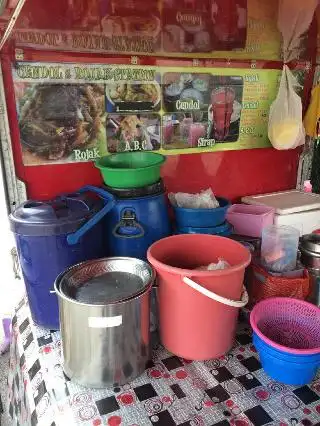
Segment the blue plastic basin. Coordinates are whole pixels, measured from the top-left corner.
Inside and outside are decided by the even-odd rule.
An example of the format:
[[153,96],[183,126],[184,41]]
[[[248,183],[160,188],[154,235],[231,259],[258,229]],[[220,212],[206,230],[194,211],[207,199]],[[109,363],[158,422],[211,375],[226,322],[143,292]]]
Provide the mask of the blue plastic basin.
[[177,228],[177,234],[203,234],[216,235],[228,237],[232,234],[233,228],[228,222],[226,222],[222,224],[222,225],[214,227],[206,227],[202,228],[198,227],[185,227]]
[[305,355],[307,354],[296,355],[276,349],[265,342],[255,333],[253,333],[253,343],[259,354],[260,360],[263,368],[268,375],[275,380],[290,385],[305,385],[311,383],[316,375],[318,367],[320,366],[320,354]]
[[227,199],[217,197],[220,207],[212,209],[190,209],[178,207],[173,207],[174,209],[177,227],[179,229],[187,227],[203,228],[210,227],[215,227],[221,225],[225,222],[226,216],[227,211],[231,204]]

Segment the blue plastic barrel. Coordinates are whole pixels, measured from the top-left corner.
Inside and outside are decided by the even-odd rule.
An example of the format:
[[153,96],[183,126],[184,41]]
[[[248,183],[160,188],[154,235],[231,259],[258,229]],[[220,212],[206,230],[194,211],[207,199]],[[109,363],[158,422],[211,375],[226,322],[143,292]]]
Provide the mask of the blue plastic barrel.
[[[171,234],[171,227],[169,219],[167,201],[162,180],[155,184],[147,186],[143,188],[136,188],[124,190],[106,187],[106,194],[112,194],[115,198],[115,204],[105,218],[105,237],[108,247],[108,256],[126,256],[146,260],[147,250],[154,242]],[[100,191],[103,189],[96,188]]]
[[115,204],[111,196],[108,203],[90,197],[85,188],[82,193],[73,194],[62,196],[50,201],[27,201],[18,207],[10,217],[11,229],[14,233],[20,262],[33,321],[39,326],[54,330],[59,328],[59,315],[57,298],[53,290],[54,281],[59,274],[72,265],[84,261],[105,256],[105,250],[102,218]]

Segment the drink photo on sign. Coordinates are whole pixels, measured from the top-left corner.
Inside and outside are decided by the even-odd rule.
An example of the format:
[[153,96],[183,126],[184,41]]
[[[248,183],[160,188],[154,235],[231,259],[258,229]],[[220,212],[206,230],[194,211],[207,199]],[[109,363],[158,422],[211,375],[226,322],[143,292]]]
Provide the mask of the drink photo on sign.
[[170,150],[192,148],[197,148],[203,146],[211,146],[215,144],[215,141],[211,141],[207,140],[208,124],[208,113],[199,111],[201,112],[191,112],[167,114],[163,116],[163,149]]
[[247,28],[247,0],[202,0],[201,2],[193,0],[164,0],[162,17],[163,23],[163,51],[166,53],[173,52],[182,53],[209,52],[221,50],[228,50],[241,49],[245,48]]
[[163,97],[163,107],[165,111],[163,118],[163,148],[169,150],[191,148],[204,148],[211,147],[217,143],[228,142],[236,142],[239,138],[243,91],[243,79],[239,76],[214,76],[204,73],[180,73],[170,72],[164,74],[162,87]]
[[209,125],[209,136],[213,137],[218,142],[236,142],[239,137],[239,131],[242,106],[243,82],[242,77],[213,76],[212,81],[211,102],[208,109]]

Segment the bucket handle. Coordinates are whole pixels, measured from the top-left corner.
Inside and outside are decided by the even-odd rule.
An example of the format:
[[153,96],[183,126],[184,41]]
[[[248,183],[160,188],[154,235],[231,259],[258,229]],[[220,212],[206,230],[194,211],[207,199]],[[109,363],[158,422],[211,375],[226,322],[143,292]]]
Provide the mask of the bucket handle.
[[189,278],[188,277],[184,277],[183,276],[182,281],[190,287],[209,298],[223,304],[231,307],[240,308],[244,307],[248,303],[249,299],[247,291],[245,287],[243,285],[243,290],[241,298],[241,300],[237,301],[223,297],[203,287]]

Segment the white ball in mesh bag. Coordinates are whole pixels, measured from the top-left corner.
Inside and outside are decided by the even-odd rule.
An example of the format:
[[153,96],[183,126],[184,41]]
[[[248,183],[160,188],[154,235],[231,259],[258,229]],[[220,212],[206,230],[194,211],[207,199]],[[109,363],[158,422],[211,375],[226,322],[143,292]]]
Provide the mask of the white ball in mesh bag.
[[302,120],[302,104],[300,96],[295,91],[295,87],[297,83],[289,68],[285,65],[283,69],[278,95],[270,108],[268,131],[268,136],[274,148],[281,150],[293,149],[305,142],[305,133]]

